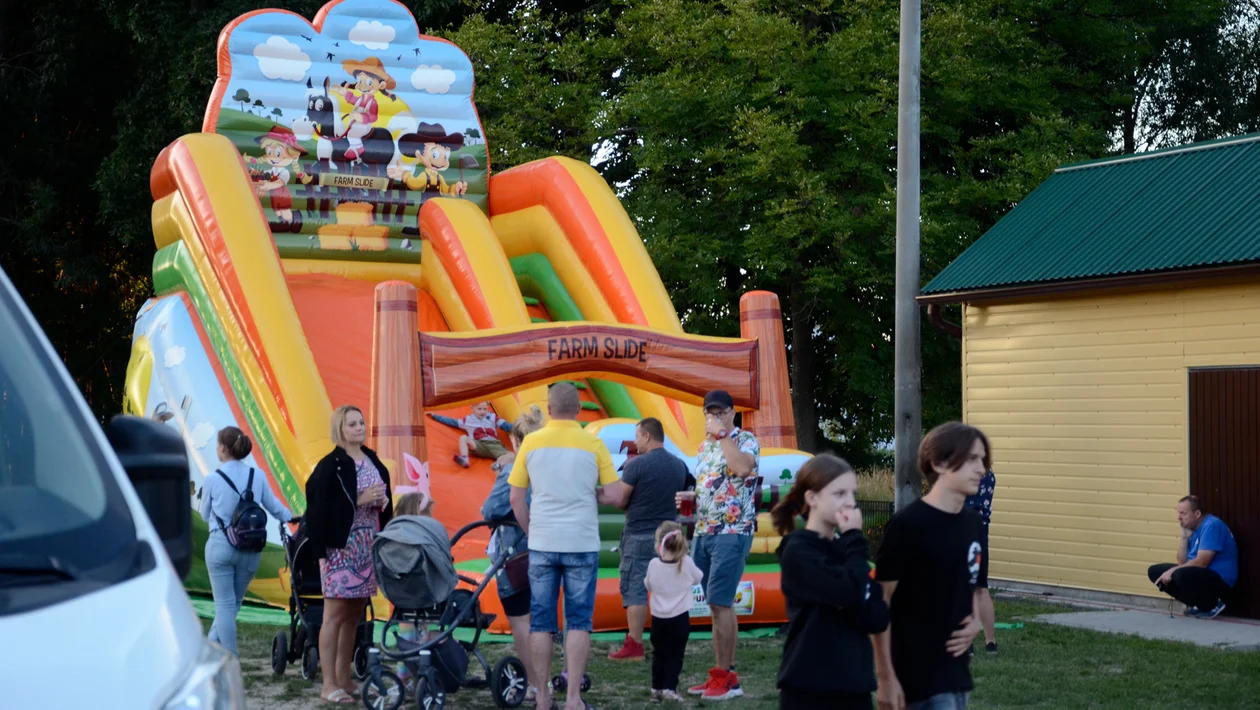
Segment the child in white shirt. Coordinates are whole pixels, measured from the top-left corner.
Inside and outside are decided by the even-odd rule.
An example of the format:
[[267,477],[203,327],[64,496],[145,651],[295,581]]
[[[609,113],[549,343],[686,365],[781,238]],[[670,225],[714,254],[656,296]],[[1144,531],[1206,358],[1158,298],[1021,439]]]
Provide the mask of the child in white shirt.
[[689,544],[681,527],[677,522],[668,521],[661,524],[656,531],[656,549],[658,557],[650,560],[644,583],[650,594],[651,631],[650,636],[653,649],[651,698],[653,702],[669,701],[680,702],[684,699],[676,691],[682,667],[685,649],[690,633],[689,613],[692,602],[692,588],[703,579],[703,574],[689,555]]

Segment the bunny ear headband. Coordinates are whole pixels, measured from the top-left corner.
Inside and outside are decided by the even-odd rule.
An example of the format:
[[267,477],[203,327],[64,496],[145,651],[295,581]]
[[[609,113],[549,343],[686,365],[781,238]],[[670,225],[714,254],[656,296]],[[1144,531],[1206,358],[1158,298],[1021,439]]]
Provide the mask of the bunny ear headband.
[[658,555],[663,558],[665,555],[665,546],[668,541],[680,534],[680,531],[674,530],[664,535],[658,548]]

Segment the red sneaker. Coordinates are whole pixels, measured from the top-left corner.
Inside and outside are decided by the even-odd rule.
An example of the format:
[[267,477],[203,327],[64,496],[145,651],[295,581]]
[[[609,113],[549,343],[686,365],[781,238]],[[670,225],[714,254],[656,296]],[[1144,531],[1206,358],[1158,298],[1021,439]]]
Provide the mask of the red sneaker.
[[721,677],[712,683],[702,696],[702,700],[724,700],[741,697],[743,692],[740,686],[737,673],[728,671]]
[[637,642],[627,635],[621,648],[614,651],[608,654],[608,659],[613,660],[642,661],[645,659],[645,650],[644,646],[641,642]]
[[710,687],[715,685],[721,678],[727,674],[726,670],[720,669],[715,667],[709,670],[709,677],[702,683],[688,688],[687,693],[691,695],[697,695],[702,696],[707,692]]

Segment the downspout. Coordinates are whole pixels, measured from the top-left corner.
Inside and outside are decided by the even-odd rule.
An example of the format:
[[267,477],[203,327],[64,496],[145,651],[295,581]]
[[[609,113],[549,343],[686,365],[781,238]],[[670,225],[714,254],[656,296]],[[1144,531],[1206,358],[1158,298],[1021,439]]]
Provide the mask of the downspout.
[[938,330],[947,335],[952,337],[957,340],[961,340],[963,332],[960,325],[944,319],[941,305],[937,303],[929,303],[926,308],[931,324]]

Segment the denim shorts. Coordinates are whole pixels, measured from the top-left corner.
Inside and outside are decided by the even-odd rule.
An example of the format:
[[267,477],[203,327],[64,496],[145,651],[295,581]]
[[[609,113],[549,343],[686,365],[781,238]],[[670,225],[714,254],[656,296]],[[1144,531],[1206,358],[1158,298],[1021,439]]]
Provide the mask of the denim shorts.
[[648,593],[644,582],[650,561],[656,556],[654,533],[623,534],[620,543],[620,589],[623,607],[636,606],[646,606],[648,602]]
[[693,542],[693,560],[704,575],[702,583],[707,602],[710,606],[731,607],[751,548],[752,535],[740,534],[715,534],[711,535],[697,535]]
[[530,550],[529,575],[531,598],[530,610],[531,614],[530,631],[553,633],[558,631],[558,603],[560,588],[563,581],[566,631],[592,631],[598,573],[599,552],[567,553],[545,552]]

